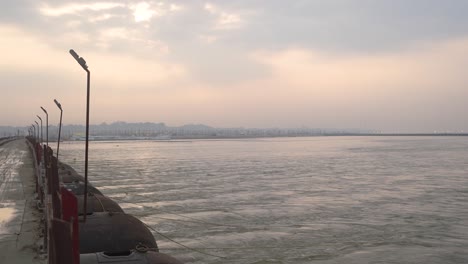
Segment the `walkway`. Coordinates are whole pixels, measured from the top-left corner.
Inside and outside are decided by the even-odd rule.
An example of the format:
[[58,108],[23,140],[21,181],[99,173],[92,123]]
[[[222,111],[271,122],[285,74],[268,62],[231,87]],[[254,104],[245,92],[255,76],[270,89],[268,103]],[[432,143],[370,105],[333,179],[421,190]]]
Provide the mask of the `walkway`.
[[35,189],[33,160],[29,149],[25,139],[21,139],[12,141],[0,146],[0,263],[17,263],[21,264],[40,263],[46,263],[41,258],[38,251],[41,240],[39,236],[40,230],[40,223],[41,213],[36,209],[35,200]]

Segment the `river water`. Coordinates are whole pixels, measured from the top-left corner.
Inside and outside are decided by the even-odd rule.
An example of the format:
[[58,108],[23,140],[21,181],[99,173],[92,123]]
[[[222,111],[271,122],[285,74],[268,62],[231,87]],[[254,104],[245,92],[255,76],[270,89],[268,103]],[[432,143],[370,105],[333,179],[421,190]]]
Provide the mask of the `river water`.
[[[468,137],[312,137],[308,138],[284,138],[233,140],[149,141],[90,142],[89,181],[105,194],[119,202],[125,211],[136,216],[153,229],[161,251],[172,255],[187,263],[445,263],[468,263]],[[60,159],[74,167],[79,172],[83,172],[84,142],[65,142],[61,144]],[[190,250],[168,240],[166,236],[194,250]]]

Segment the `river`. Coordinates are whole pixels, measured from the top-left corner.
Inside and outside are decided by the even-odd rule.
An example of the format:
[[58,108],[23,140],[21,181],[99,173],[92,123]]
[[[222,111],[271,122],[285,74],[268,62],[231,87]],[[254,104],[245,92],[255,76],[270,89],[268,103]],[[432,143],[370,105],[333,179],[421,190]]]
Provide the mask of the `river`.
[[[133,214],[153,229],[161,251],[172,255],[187,263],[327,263],[468,263],[468,137],[310,137],[306,138],[280,138],[229,140],[120,141],[90,143],[89,181],[108,196],[116,200],[127,213]],[[61,144],[60,159],[83,174],[84,142],[65,142]],[[177,242],[194,250],[180,246]]]

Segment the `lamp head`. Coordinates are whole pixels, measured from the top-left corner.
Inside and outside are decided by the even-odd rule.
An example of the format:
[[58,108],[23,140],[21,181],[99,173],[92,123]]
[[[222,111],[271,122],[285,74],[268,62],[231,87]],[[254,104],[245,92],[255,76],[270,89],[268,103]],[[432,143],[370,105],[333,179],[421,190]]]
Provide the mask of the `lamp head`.
[[48,114],[46,110],[41,106],[40,108],[47,114]]
[[62,109],[62,107],[60,103],[55,99],[54,100],[54,101],[57,106],[61,111]]
[[85,60],[81,57],[72,49],[70,49],[70,53],[75,59],[83,68],[83,69],[87,70],[88,67]]

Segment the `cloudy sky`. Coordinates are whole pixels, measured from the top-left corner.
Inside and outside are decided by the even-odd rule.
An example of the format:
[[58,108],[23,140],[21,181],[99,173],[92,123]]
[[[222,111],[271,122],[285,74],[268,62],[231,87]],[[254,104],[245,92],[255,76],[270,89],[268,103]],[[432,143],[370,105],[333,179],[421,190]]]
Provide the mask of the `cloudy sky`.
[[51,123],[57,122],[58,111],[53,102],[54,97],[64,106],[64,120],[68,125],[85,123],[86,74],[67,51],[72,48],[85,58],[91,71],[91,123],[120,121],[135,122],[164,122],[169,125],[200,123],[220,127],[293,127],[374,129],[390,132],[468,131],[468,1],[464,0],[303,0],[145,1],[2,0],[0,11],[0,125],[29,125],[41,111],[40,105],[49,110]]

